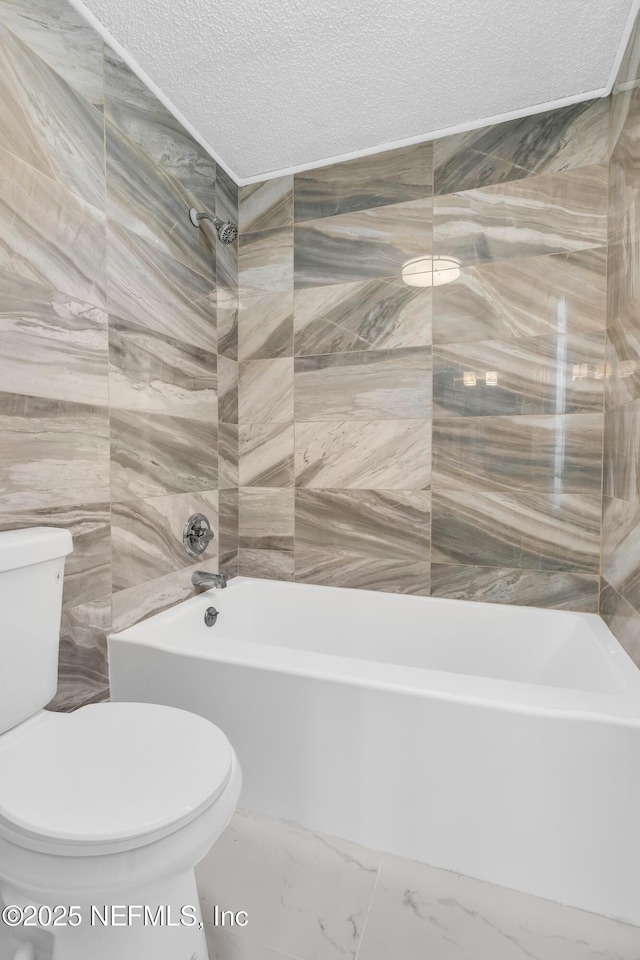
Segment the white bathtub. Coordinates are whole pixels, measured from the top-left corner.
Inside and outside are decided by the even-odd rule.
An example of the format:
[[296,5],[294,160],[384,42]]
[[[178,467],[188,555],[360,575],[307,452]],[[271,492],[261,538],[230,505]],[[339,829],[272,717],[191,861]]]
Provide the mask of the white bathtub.
[[[112,698],[153,701],[189,709],[209,718],[225,730],[236,750],[244,773],[243,808],[475,877],[640,925],[640,674],[602,621],[593,615],[415,597],[238,578],[226,589],[207,592],[109,638]],[[202,619],[210,604],[219,610],[218,624],[208,629]]]

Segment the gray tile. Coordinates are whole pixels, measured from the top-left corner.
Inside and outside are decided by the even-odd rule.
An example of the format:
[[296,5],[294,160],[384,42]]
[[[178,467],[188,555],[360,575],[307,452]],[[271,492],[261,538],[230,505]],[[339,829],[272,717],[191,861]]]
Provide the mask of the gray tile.
[[293,290],[285,291],[260,297],[246,298],[240,303],[238,323],[239,329],[239,357],[243,361],[293,356]]
[[238,257],[238,278],[240,302],[243,303],[246,298],[257,297],[291,291],[293,278],[293,231],[291,227],[283,227],[249,234],[241,234],[239,238]]
[[615,591],[607,581],[603,579],[600,596],[600,614],[627,653],[640,669],[640,613]]
[[304,171],[295,175],[295,221],[310,220],[416,200],[431,196],[432,164],[432,143],[423,143],[389,151],[383,151],[374,155]]
[[238,363],[219,355],[217,361],[218,379],[218,417],[220,422],[237,424],[238,420]]
[[614,408],[605,414],[604,429],[603,493],[608,496],[633,502],[640,502],[640,472],[637,467],[640,460],[640,399]]
[[610,586],[637,610],[640,609],[640,504],[604,497],[603,502],[602,558],[601,573]]
[[281,581],[294,581],[294,556],[292,548],[270,549],[245,548],[241,547],[239,551],[238,564],[238,571],[240,576],[264,579],[273,579]]
[[427,418],[431,411],[431,350],[427,348],[404,349],[350,353],[295,359],[295,399],[297,420],[357,420]]
[[460,600],[519,605],[597,613],[598,608],[599,578],[597,574],[577,574],[569,572],[532,570],[462,564],[434,563],[431,567],[431,596]]
[[294,525],[294,500],[293,489],[254,488],[240,488],[239,499],[239,549],[289,551],[293,550]]
[[245,186],[239,188],[239,205],[238,226],[243,233],[252,233],[257,231],[289,226],[293,223],[293,176],[285,176]]
[[107,701],[109,697],[108,655],[106,637],[111,628],[111,594],[73,607],[64,607],[62,613],[59,654],[58,689],[48,708],[59,711],[70,711],[89,703]]
[[335,553],[333,549],[327,549],[296,545],[295,558],[295,580],[299,582],[335,587],[370,590],[401,594],[429,596],[430,568],[429,562],[392,559],[380,557],[366,557],[345,552]]
[[[237,297],[238,289],[238,265],[240,240],[230,244],[217,243],[216,254],[216,276],[218,287],[227,290]],[[217,169],[215,212],[218,217],[225,222],[238,223],[238,187],[220,165]]]
[[238,396],[239,400],[239,421],[243,424],[263,422],[291,422],[294,416],[293,381],[293,360],[287,358],[250,361],[239,364]]
[[238,320],[239,316],[237,298],[228,297],[228,291],[218,290],[217,301],[217,347],[218,353],[232,360],[238,360]]
[[219,571],[229,578],[238,575],[238,531],[239,509],[239,491],[237,485],[233,488],[219,490],[219,536],[218,540],[219,562]]
[[118,632],[139,621],[171,607],[193,596],[194,590],[191,580],[192,573],[199,569],[211,569],[211,559],[204,562],[175,571],[154,579],[145,581],[114,593],[112,598],[113,630]]
[[294,482],[294,424],[266,423],[257,423],[239,426],[239,482],[242,487],[252,486],[259,487],[292,487]]
[[237,488],[239,484],[239,451],[238,424],[218,423],[218,489],[223,490]]

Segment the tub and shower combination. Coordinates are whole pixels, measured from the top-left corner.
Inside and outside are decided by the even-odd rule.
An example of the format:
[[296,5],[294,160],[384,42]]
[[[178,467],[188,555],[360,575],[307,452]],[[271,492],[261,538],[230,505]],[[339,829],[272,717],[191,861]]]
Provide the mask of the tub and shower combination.
[[[395,595],[237,577],[226,590],[208,591],[109,638],[112,698],[160,702],[200,713],[222,728],[236,749],[244,774],[241,808],[433,865],[640,925],[640,673],[597,615]],[[219,613],[215,626],[205,626],[205,611],[213,605]]]

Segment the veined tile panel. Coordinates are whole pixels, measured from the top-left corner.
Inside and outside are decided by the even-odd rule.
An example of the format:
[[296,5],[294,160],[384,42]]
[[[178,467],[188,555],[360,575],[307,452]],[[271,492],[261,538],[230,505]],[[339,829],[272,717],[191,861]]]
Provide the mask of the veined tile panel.
[[49,286],[0,270],[0,382],[4,391],[64,401],[106,406],[108,399],[108,373],[107,314],[102,308],[81,301],[68,294],[59,293]]
[[[217,245],[215,259],[216,271],[215,275],[219,293],[222,289],[237,299],[238,293],[239,263],[239,254],[240,238],[234,244],[222,244],[216,241]],[[238,187],[225,172],[222,168],[218,167],[216,172],[215,215],[225,222],[238,223]]]
[[433,489],[432,563],[447,563],[543,570],[556,570],[583,573],[598,573],[600,562],[601,499],[599,495],[551,494],[538,492],[488,493],[474,491]]
[[429,346],[431,339],[432,290],[426,288],[410,287],[402,279],[367,281],[297,289],[294,298],[295,355],[305,356],[370,350]]
[[636,609],[640,609],[640,504],[604,497],[603,506],[602,575],[611,587]]
[[111,471],[111,498],[115,501],[210,489],[215,486],[217,473],[217,433],[224,425],[217,425],[215,420],[196,420],[134,410],[112,408],[110,412]]
[[3,148],[100,210],[104,210],[105,189],[104,176],[104,122],[102,113],[71,87],[37,55],[0,23],[0,59],[2,63],[0,74],[0,138]]
[[[218,523],[218,491],[200,492],[122,502],[113,505],[111,521],[113,558],[113,593],[161,578],[194,565],[194,560],[186,554],[182,540],[183,529],[187,518],[194,513],[204,513],[208,518],[214,531],[217,535]],[[217,557],[217,536],[207,547],[207,556],[202,555],[197,562],[208,562],[215,565]]]
[[238,575],[238,530],[239,508],[239,491],[237,485],[233,488],[219,490],[219,530],[218,545],[219,571],[229,579]]
[[285,293],[291,290],[293,275],[293,227],[280,227],[253,233],[240,234],[238,242],[238,286],[241,305],[248,298],[265,296],[280,292]]
[[434,192],[438,195],[458,192],[508,180],[518,180],[529,176],[606,163],[608,156],[608,100],[588,101],[439,139],[434,142]]
[[556,414],[601,412],[603,408],[605,339],[604,330],[599,334],[573,334],[544,337],[483,341],[434,346],[433,355],[433,388],[434,416],[442,417]]
[[0,268],[25,278],[41,282],[86,302],[104,307],[105,263],[105,220],[104,213],[0,147]]
[[209,570],[216,561],[215,557],[153,579],[114,593],[112,600],[112,629],[117,632],[145,618],[153,615],[193,596],[192,573],[197,570]]
[[601,490],[603,418],[601,414],[529,417],[525,416],[502,417],[434,419],[433,424],[433,483],[438,489],[494,492],[520,490],[537,490],[550,493],[577,493],[599,495]]
[[129,323],[111,314],[109,327],[110,381],[110,405],[115,408],[141,411],[215,423],[217,419],[217,359],[216,354]]
[[558,173],[546,174],[509,183],[481,188],[434,198],[433,240],[435,253],[440,256],[453,256],[465,265],[560,252],[571,252],[605,245],[607,237],[607,169],[605,165],[595,165]]
[[431,567],[431,595],[444,598],[506,604],[512,604],[596,613],[598,609],[599,574],[579,574],[568,572],[504,568],[464,564],[434,563]]
[[107,234],[109,258],[109,309],[111,313],[131,323],[212,351],[216,350],[216,284],[214,271],[204,276],[160,249],[139,234],[125,230],[109,219]]
[[431,348],[402,348],[402,349],[328,355],[295,359],[295,406],[296,420],[338,420],[409,419],[430,417],[431,411]]
[[420,490],[429,488],[431,476],[431,423],[426,420],[351,421],[335,422],[297,422],[295,430],[296,462],[296,485],[300,487],[323,488]]
[[432,167],[433,143],[422,143],[357,159],[321,167],[296,174],[294,180],[294,205],[296,221],[311,220],[417,200],[432,196]]
[[292,489],[252,488],[240,488],[239,505],[239,548],[262,550],[282,550],[289,551],[293,550],[294,524],[294,495]]
[[296,289],[320,286],[374,278],[392,278],[400,276],[403,263],[412,258],[432,253],[432,199],[421,199],[407,203],[378,207],[297,224],[294,233],[294,273]]
[[111,627],[111,593],[107,596],[72,607],[63,608],[61,621],[58,678],[58,690],[47,708],[59,711],[71,711],[82,705],[95,702],[103,702],[109,700],[108,654],[106,636]]
[[217,366],[218,404],[218,416],[219,422],[234,424],[238,423],[238,363],[218,354]]
[[0,509],[4,511],[27,510],[55,507],[75,503],[81,498],[86,502],[103,502],[109,499],[109,425],[107,408],[0,392],[0,433],[3,438],[3,455],[0,461]]
[[286,176],[240,187],[238,193],[238,225],[241,232],[250,234],[262,230],[268,230],[289,226],[293,223],[293,176]]
[[106,46],[104,63],[105,81],[105,111],[108,119],[160,166],[213,211],[215,202],[216,165],[207,152],[188,133],[129,68],[114,51]]
[[294,482],[294,425],[284,423],[255,423],[239,426],[239,483],[241,487],[292,487]]
[[262,422],[290,422],[294,419],[293,371],[293,360],[286,358],[250,361],[239,364],[238,395],[239,423],[244,424]]
[[218,422],[218,486],[219,490],[237,489],[239,485],[239,430],[238,425]]
[[218,287],[217,294],[217,306],[216,310],[217,320],[217,345],[218,353],[232,360],[238,360],[238,307],[237,296],[231,296],[229,291]]
[[240,576],[287,581],[294,581],[294,555],[292,549],[258,549],[241,547],[238,556],[238,572]]
[[[607,370],[605,400],[605,406],[609,408],[638,399],[640,395],[640,296],[637,295],[630,299],[620,297],[619,303],[615,305],[621,307],[617,312],[611,303],[607,326],[607,337],[606,354]],[[621,278],[614,268],[610,275],[610,281],[613,285]],[[612,249],[610,259],[610,263],[615,255]],[[640,248],[634,252],[640,255]],[[638,281],[634,278],[634,285]]]
[[640,502],[640,399],[613,408],[604,415],[604,444],[603,491],[605,495],[619,499],[635,502]]
[[436,344],[514,338],[526,338],[564,333],[602,333],[606,319],[607,250],[602,247],[575,253],[516,259],[464,268],[456,282],[433,288],[433,339]]
[[600,595],[600,613],[602,617],[628,654],[640,669],[640,613],[622,597],[603,578]]
[[67,0],[29,0],[28,5],[22,0],[2,0],[0,7],[0,20],[26,45],[75,89],[82,96],[94,105],[101,106],[104,100],[103,85],[103,42],[100,36],[77,12]]
[[267,295],[261,297],[245,298],[240,302],[238,318],[239,329],[238,334],[238,351],[239,359],[245,361],[293,356],[293,290],[291,286],[289,290]]

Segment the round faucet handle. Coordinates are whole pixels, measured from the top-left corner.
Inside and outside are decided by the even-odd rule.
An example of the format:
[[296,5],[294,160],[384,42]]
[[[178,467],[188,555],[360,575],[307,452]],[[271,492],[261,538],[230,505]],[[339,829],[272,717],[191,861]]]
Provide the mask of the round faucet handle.
[[214,538],[214,534],[211,528],[209,521],[205,515],[198,513],[191,516],[185,525],[183,532],[183,544],[186,552],[189,556],[194,557],[200,556],[205,550],[210,541]]

